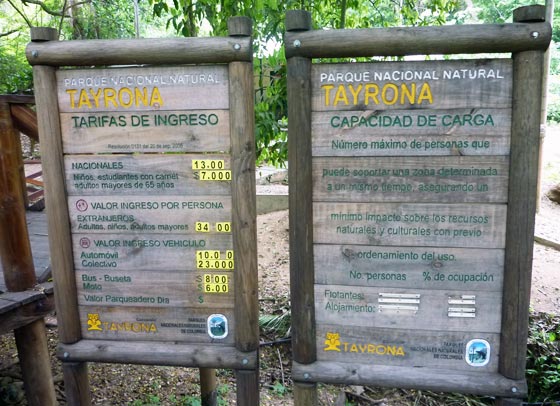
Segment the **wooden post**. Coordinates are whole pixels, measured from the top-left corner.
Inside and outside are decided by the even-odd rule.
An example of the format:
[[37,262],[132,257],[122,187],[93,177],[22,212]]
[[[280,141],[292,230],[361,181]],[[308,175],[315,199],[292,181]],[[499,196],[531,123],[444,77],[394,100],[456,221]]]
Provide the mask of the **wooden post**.
[[[542,162],[543,144],[546,136],[547,116],[547,104],[548,80],[551,56],[550,48],[548,48],[544,55],[544,62],[542,78],[542,92],[541,115],[540,142],[539,149],[539,155],[538,174],[536,199],[536,211],[539,212],[540,208],[541,188],[542,166]],[[545,15],[544,20],[553,26],[554,12],[554,0],[546,0],[545,9]]]
[[[230,127],[231,149],[231,164],[233,177],[232,184],[232,231],[235,256],[235,293],[236,347],[239,351],[246,352],[258,351],[259,332],[258,327],[258,305],[256,227],[256,198],[254,120],[254,108],[253,71],[252,62],[238,62],[229,63]],[[258,367],[254,370],[237,370],[237,404],[249,405],[259,405]],[[245,17],[235,17],[228,20],[228,35],[235,39],[252,36],[252,24],[250,19]],[[234,48],[239,49],[239,44],[234,44]]]
[[29,406],[53,406],[58,404],[56,397],[52,375],[50,358],[48,350],[46,332],[44,319],[41,318],[28,325],[14,330],[14,334],[16,342],[24,384],[25,392]]
[[217,406],[217,389],[216,376],[215,369],[209,368],[199,368],[200,380],[201,402],[201,406]]
[[33,286],[37,283],[34,268],[31,249],[28,236],[25,210],[23,200],[23,191],[21,187],[21,178],[19,164],[20,155],[19,138],[12,124],[9,103],[1,102],[0,107],[0,159],[1,171],[0,194],[0,232],[1,240],[0,249],[6,285],[9,291],[22,291]]
[[[308,365],[316,360],[314,297],[313,228],[313,216],[311,194],[312,187],[311,152],[311,58],[295,56],[287,59],[288,79],[288,125],[289,141],[288,145],[290,190],[289,197],[290,248],[290,268],[292,315],[292,343],[293,361]],[[296,406],[317,405],[316,384],[294,382],[294,401]],[[304,10],[287,11],[286,18],[286,31],[291,32],[306,31],[311,29],[311,15]],[[291,44],[297,48],[298,44]]]
[[[18,166],[21,151],[19,147],[19,137],[12,124],[9,103],[1,102],[0,107],[0,255],[4,272],[5,283],[8,290],[16,292],[32,288],[37,283],[31,249],[29,241],[20,172]],[[30,406],[51,405],[56,405],[56,397],[51,372],[44,320],[39,319],[14,331],[27,399]]]
[[[534,218],[536,206],[536,197],[535,192],[537,184],[538,159],[540,140],[540,117],[543,61],[544,50],[536,50],[513,53],[513,89],[512,124],[506,244],[502,315],[502,331],[500,349],[499,372],[509,379],[524,379],[527,344],[532,260],[533,254]],[[514,22],[533,22],[540,19],[539,14],[544,18],[544,7],[540,6],[521,7],[514,11]],[[519,399],[515,404],[513,399],[504,399],[500,404],[510,406],[522,404]],[[512,396],[517,392],[518,388],[512,388]]]
[[[55,281],[55,297],[59,327],[59,341],[67,345],[81,340],[81,333],[76,294],[70,227],[67,206],[67,199],[64,182],[63,155],[55,73],[57,69],[47,66],[37,65],[33,67],[34,85],[38,110],[38,128],[43,137],[41,143],[42,161],[44,182],[49,186],[46,192],[46,198],[52,268]],[[86,364],[71,364],[63,362],[63,366],[68,404],[86,406],[91,404]],[[48,41],[57,39],[56,30],[41,28],[31,30],[31,41]]]

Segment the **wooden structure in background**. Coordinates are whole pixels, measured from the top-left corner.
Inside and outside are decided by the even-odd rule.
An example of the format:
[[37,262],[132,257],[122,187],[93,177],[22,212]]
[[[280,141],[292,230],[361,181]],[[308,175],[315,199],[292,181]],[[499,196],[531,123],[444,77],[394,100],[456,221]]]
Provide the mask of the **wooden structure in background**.
[[37,284],[32,252],[28,235],[24,196],[26,192],[22,182],[24,178],[20,139],[13,117],[13,111],[6,98],[0,98],[0,256],[4,280],[0,284],[0,334],[5,334],[13,330],[15,337],[28,404],[34,406],[57,404],[51,372],[46,333],[43,317],[54,309],[52,286],[48,284],[43,286]]
[[[229,37],[172,39],[57,42],[56,33],[48,29],[33,29],[26,56],[33,67],[47,201],[53,267],[59,323],[60,353],[69,405],[90,405],[86,361],[201,367],[203,405],[215,405],[215,383],[212,368],[236,369],[238,405],[258,405],[258,329],[255,170],[251,28],[250,19],[239,17],[228,21]],[[105,66],[99,69],[79,68],[93,66]],[[125,68],[110,65],[133,65]]]
[[[25,134],[30,140],[32,144],[39,142],[39,138],[37,126],[37,117],[35,111],[29,107],[35,104],[34,96],[22,95],[0,95],[0,102],[8,104],[11,116],[11,122],[14,128],[18,133],[19,140],[19,133]],[[17,163],[21,176],[22,187],[24,191],[23,197],[25,206],[32,209],[42,210],[44,204],[43,183],[41,179],[42,173],[40,170],[26,175],[24,169],[24,164],[37,164],[41,161],[29,160],[23,161],[22,156],[21,145],[19,142],[16,146],[20,152],[17,159]]]
[[[496,395],[500,405],[519,405],[527,390],[524,374],[528,318],[538,154],[543,53],[550,42],[551,26],[544,22],[543,6],[530,6],[514,11],[514,24],[316,31],[311,30],[310,13],[291,10],[286,17],[285,45],[288,68],[291,287],[295,406],[317,405],[316,382],[397,387]],[[325,64],[325,58],[331,58],[512,52],[512,59],[409,62],[382,62]],[[476,115],[491,121],[473,122]],[[460,72],[475,72],[474,76],[462,77]],[[492,272],[492,281],[479,274]],[[313,64],[311,58],[321,58],[321,63]]]

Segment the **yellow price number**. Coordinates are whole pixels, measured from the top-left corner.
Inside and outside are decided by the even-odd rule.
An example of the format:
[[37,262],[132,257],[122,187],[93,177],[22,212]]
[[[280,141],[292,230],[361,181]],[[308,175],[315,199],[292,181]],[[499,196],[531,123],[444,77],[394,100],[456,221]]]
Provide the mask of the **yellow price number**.
[[216,250],[197,250],[196,252],[196,256],[197,260],[208,260],[212,259],[213,260],[217,260],[221,259],[221,256],[220,251]]
[[204,293],[227,293],[229,290],[229,283],[228,285],[229,277],[226,275],[218,275],[220,274],[215,275],[205,274],[204,277]]
[[208,222],[196,222],[195,225],[195,231],[198,232],[210,232],[210,223]]
[[206,269],[229,270],[234,270],[234,260],[210,259],[197,259],[197,269]]
[[231,181],[231,170],[199,170],[199,180],[204,181]]
[[223,233],[227,233],[231,232],[231,223],[229,222],[218,222],[216,223],[215,224],[215,230],[218,232]]
[[225,164],[224,160],[206,159],[198,160],[194,159],[196,160],[192,160],[192,169],[195,170],[222,170],[225,168]]

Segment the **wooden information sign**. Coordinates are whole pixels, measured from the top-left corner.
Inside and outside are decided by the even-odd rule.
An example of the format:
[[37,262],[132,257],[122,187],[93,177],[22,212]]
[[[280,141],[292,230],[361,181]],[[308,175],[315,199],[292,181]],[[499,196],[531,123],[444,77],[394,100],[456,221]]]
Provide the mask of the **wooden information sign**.
[[[182,59],[171,54],[171,49],[159,50],[178,60],[153,63],[148,51],[135,59],[134,66],[120,67],[57,69],[49,71],[49,96],[40,80],[44,67],[35,65],[39,107],[56,114],[60,124],[45,131],[48,137],[58,137],[57,141],[45,146],[46,172],[50,173],[47,185],[50,221],[56,223],[55,215],[66,219],[67,230],[50,230],[55,240],[62,239],[64,253],[53,255],[64,264],[54,279],[66,281],[56,294],[67,297],[72,309],[62,311],[62,323],[74,331],[62,338],[61,354],[63,361],[125,362],[237,369],[239,377],[238,392],[242,404],[258,404],[257,348],[258,344],[258,309],[256,299],[256,262],[254,170],[253,127],[250,30],[250,20],[232,19],[229,38],[224,38],[204,60],[187,52]],[[31,44],[30,61],[38,65],[34,51],[48,61],[49,45],[56,49],[66,44],[53,42],[44,44]],[[212,49],[211,38],[174,42],[175,47]],[[53,63],[57,66],[82,65],[86,62],[70,58]],[[222,47],[229,47],[234,54],[224,61],[218,55]],[[130,55],[124,53],[106,65],[121,65]],[[124,45],[121,40],[105,44],[114,51]],[[57,199],[62,207],[55,208],[50,199]],[[63,188],[65,196],[58,195],[56,187]],[[216,404],[203,397],[203,404]],[[57,241],[50,245],[57,248],[61,243]],[[46,98],[55,102],[46,106]]]
[[[387,55],[391,48],[374,39],[368,49],[362,42],[366,30],[342,30],[325,33],[309,31],[304,12],[294,12],[287,16],[287,36],[290,142],[292,297],[294,320],[294,376],[296,380],[296,405],[316,404],[312,382],[380,385],[489,394],[510,398],[524,395],[526,387],[522,374],[507,372],[504,364],[511,348],[504,350],[504,343],[511,336],[509,308],[519,299],[508,288],[513,272],[508,266],[514,227],[511,211],[517,197],[520,154],[533,163],[528,151],[518,150],[517,106],[512,103],[523,93],[525,105],[539,104],[539,99],[525,99],[525,84],[518,83],[516,59],[472,59],[468,60],[311,64],[311,58]],[[425,44],[410,29],[410,47],[398,55],[415,53],[431,45],[428,33]],[[393,32],[389,29],[371,32],[367,38],[383,38]],[[457,33],[452,27],[446,27],[450,42]],[[533,231],[528,228],[523,240],[531,240]],[[514,289],[527,293],[528,287],[520,285]],[[526,205],[525,219],[534,214]],[[361,45],[339,46],[345,41]],[[474,42],[478,28],[471,28]],[[456,49],[449,53],[475,52]],[[536,127],[527,130],[535,137]],[[524,115],[538,114],[538,108]],[[524,193],[534,195],[532,188]]]

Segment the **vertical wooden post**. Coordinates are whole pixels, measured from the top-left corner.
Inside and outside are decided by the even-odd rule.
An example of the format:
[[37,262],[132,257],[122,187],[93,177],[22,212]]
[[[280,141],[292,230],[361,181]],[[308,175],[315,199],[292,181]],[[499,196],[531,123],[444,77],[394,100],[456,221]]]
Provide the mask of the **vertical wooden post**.
[[[311,59],[302,57],[289,57],[287,63],[288,85],[288,128],[289,140],[288,147],[290,188],[289,192],[290,269],[292,313],[292,343],[293,361],[308,365],[316,360],[314,296],[313,229],[313,216],[311,192],[312,188],[311,145]],[[294,406],[308,406],[317,405],[316,384],[294,382]],[[292,32],[311,30],[311,14],[302,10],[293,10],[286,13],[286,30]]]
[[[259,334],[258,323],[258,304],[256,228],[256,199],[254,117],[254,100],[253,69],[252,62],[230,62],[229,67],[230,125],[232,173],[234,177],[232,183],[232,229],[235,258],[235,312],[236,330],[235,343],[238,350],[244,352],[258,351]],[[237,404],[250,406],[259,404],[259,377],[258,368],[254,370],[237,370]],[[230,37],[250,37],[252,33],[252,21],[246,17],[235,17],[228,20],[228,32]]]
[[[502,332],[500,346],[499,372],[508,378],[520,380],[524,379],[526,358],[528,330],[528,321],[533,251],[534,217],[536,206],[536,194],[539,146],[540,142],[540,117],[543,61],[543,51],[526,51],[513,54],[513,80],[512,125],[507,226],[502,315]],[[544,19],[544,6],[529,6],[514,10],[514,22],[523,22],[542,21],[539,15]],[[503,406],[520,405],[522,400],[504,399],[497,402]],[[517,392],[517,388],[512,388],[512,396]]]
[[[32,287],[37,283],[28,233],[20,171],[18,164],[20,158],[19,137],[13,126],[9,104],[4,102],[0,102],[0,253],[6,286],[9,291],[23,291]],[[44,320],[39,319],[14,331],[27,400],[30,406],[53,406],[57,404],[50,364]]]
[[215,369],[209,368],[199,368],[200,380],[201,402],[201,406],[217,406],[217,388],[216,373]]
[[[56,69],[48,66],[34,65],[33,70],[39,132],[41,136],[41,150],[44,182],[49,186],[46,190],[47,215],[49,230],[49,242],[51,249],[51,258],[55,288],[55,299],[59,324],[59,340],[65,344],[71,344],[81,340],[81,332],[76,293],[69,217],[67,207],[67,199],[64,181],[64,171],[60,121],[57,96]],[[86,364],[70,364],[63,361],[63,367],[68,405],[86,406],[91,404]],[[57,30],[42,28],[31,29],[31,41],[57,40]]]
[[[542,162],[543,144],[546,137],[547,115],[547,104],[548,82],[551,56],[550,47],[544,54],[544,61],[542,79],[542,91],[541,114],[540,142],[539,147],[539,155],[538,172],[536,200],[536,211],[539,212],[540,208],[541,189],[542,167]],[[554,0],[546,0],[544,20],[553,26],[554,12]]]
[[0,194],[0,254],[4,271],[6,286],[9,291],[22,291],[32,287],[37,283],[35,273],[31,249],[28,236],[25,209],[23,201],[23,192],[21,186],[21,180],[18,155],[21,151],[18,146],[19,138],[13,126],[9,104],[5,102],[0,102]]

